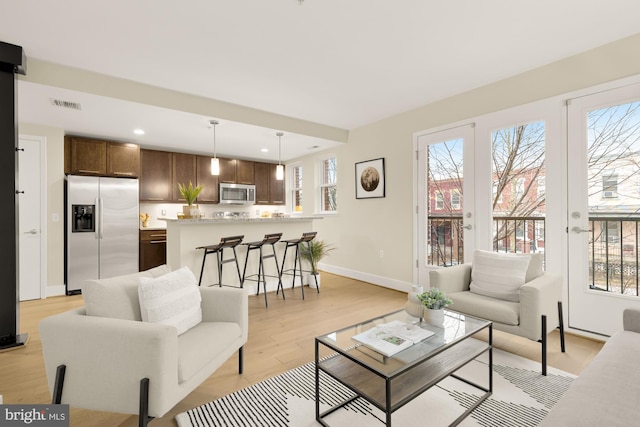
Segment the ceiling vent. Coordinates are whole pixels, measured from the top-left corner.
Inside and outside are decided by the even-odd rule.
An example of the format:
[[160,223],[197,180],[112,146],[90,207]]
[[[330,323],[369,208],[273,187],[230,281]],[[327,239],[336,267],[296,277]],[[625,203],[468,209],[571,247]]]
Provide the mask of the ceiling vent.
[[67,101],[59,99],[50,98],[50,101],[53,106],[72,109],[81,111],[81,104],[77,102]]

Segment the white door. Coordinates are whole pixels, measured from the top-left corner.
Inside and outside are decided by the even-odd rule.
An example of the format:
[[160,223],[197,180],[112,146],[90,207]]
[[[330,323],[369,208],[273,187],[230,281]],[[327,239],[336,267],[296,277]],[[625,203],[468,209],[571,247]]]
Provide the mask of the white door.
[[622,328],[622,310],[627,307],[640,307],[639,289],[640,209],[640,84],[570,100],[568,107],[568,229],[569,268],[568,317],[569,327],[603,335],[610,335]]
[[43,214],[44,186],[41,179],[45,175],[44,168],[44,142],[43,138],[21,136],[19,140],[18,163],[19,179],[18,183],[19,199],[19,292],[19,301],[46,298],[45,289],[46,283],[43,276],[45,270],[43,264],[45,257],[43,235],[46,227],[45,222],[46,215]]
[[417,141],[417,207],[416,211],[418,236],[417,241],[417,283],[428,286],[428,271],[441,267],[463,263],[471,259],[465,259],[465,254],[470,254],[474,244],[474,200],[473,181],[474,172],[473,168],[474,126],[470,124],[441,131],[418,136]]

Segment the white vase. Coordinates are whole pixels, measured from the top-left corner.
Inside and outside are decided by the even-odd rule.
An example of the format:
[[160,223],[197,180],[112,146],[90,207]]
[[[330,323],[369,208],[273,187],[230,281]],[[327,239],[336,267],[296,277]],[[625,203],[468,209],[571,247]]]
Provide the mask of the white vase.
[[423,287],[419,285],[413,285],[412,291],[408,293],[408,300],[405,306],[405,311],[410,315],[414,317],[421,318],[423,317],[423,313],[424,307],[421,301],[416,297],[423,292]]
[[[309,287],[315,288],[316,286],[316,279],[318,288],[319,289],[321,282],[321,278],[320,274],[310,274],[306,275],[306,282]],[[315,275],[315,280],[314,278]]]
[[444,309],[433,309],[425,308],[423,316],[425,322],[437,326],[441,326],[444,322]]

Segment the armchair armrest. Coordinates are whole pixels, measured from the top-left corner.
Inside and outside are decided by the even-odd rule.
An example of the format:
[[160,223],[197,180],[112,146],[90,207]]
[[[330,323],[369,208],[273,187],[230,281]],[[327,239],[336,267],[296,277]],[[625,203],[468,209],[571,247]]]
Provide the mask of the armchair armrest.
[[558,301],[561,301],[562,295],[562,275],[551,272],[546,272],[537,278],[524,284],[520,289],[520,327],[525,331],[526,337],[533,340],[537,340],[542,337],[540,319],[543,314],[547,316],[547,334],[558,326]]
[[239,324],[244,337],[248,337],[248,294],[247,289],[218,287],[200,287],[202,302],[201,301],[203,321],[224,322],[231,322]]
[[455,266],[429,271],[429,284],[431,288],[437,288],[446,293],[453,293],[457,292],[468,291],[471,280],[471,264],[463,264]]
[[625,331],[629,331],[636,332],[640,333],[640,310],[627,308],[623,312],[623,327]]
[[[53,389],[57,365],[67,365],[62,396],[62,403],[70,403],[76,407],[105,411],[137,414],[139,409],[139,381],[145,377],[150,379],[149,412],[151,416],[161,416],[173,406],[178,383],[177,368],[178,359],[177,332],[175,327],[153,323],[84,315],[84,307],[43,319],[39,325],[49,389]],[[99,389],[100,393],[86,393],[90,388]]]

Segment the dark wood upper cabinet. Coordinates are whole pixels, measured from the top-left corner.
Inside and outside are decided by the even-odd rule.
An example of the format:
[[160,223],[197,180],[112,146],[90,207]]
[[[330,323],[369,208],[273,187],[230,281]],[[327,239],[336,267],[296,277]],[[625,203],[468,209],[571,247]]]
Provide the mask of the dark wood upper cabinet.
[[256,196],[256,204],[267,205],[281,205],[285,204],[285,180],[276,180],[276,164],[255,162],[254,166],[255,174]]
[[[270,164],[270,203],[276,205],[284,205],[286,200],[285,187],[285,180],[276,180],[276,164]],[[285,175],[286,178],[286,172]]]
[[138,145],[70,136],[65,136],[65,174],[71,174],[120,177],[138,177],[140,170],[140,150]]
[[195,186],[197,185],[196,170],[196,155],[179,153],[172,153],[172,200],[178,202],[185,202],[185,199],[181,195],[178,189],[178,182],[188,186],[190,181]]
[[218,203],[219,199],[218,176],[211,174],[211,157],[207,156],[202,156],[198,155],[196,161],[196,177],[197,185],[202,185],[203,188],[197,199],[198,203]]
[[69,173],[73,174],[90,175],[94,175],[98,176],[107,174],[107,158],[106,154],[107,146],[107,142],[98,140],[74,137],[69,137],[66,140],[69,145],[70,165]]
[[255,175],[256,197],[256,204],[269,204],[270,199],[269,195],[270,187],[270,180],[269,176],[271,168],[270,169],[270,164],[267,163],[255,162],[254,167]]
[[140,149],[138,145],[134,144],[118,143],[108,142],[106,147],[107,159],[107,174],[116,177],[138,177],[140,169]]
[[140,183],[140,200],[144,201],[163,202],[168,202],[172,201],[172,153],[163,151],[147,150],[144,149],[140,151],[141,166]]
[[236,183],[241,184],[255,184],[254,171],[254,162],[245,160],[236,160]]
[[236,159],[219,158],[220,166],[220,174],[218,178],[220,183],[237,183],[236,166]]

